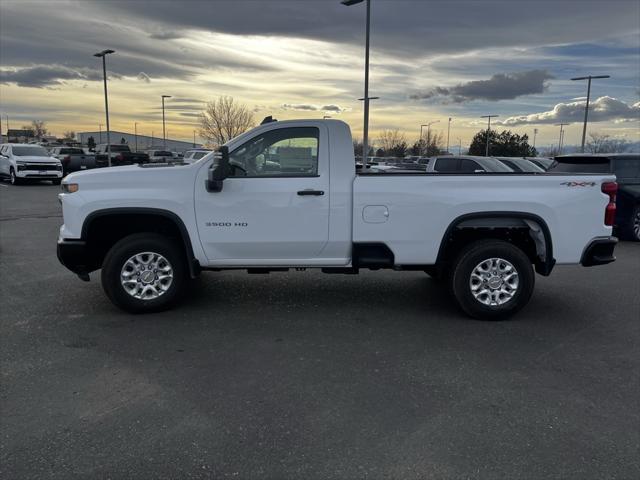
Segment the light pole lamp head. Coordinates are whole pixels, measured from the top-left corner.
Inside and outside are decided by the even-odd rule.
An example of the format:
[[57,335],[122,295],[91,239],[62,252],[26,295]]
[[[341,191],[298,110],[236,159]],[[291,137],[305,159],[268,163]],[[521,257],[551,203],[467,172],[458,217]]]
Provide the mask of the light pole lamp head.
[[168,95],[163,95],[160,97],[165,98],[172,98],[172,96]]
[[95,57],[103,57],[109,54],[115,53],[115,51],[110,49],[107,49],[100,52],[94,54]]
[[600,79],[611,78],[610,75],[601,75],[597,76],[587,76],[571,78],[570,80],[574,81],[581,80],[596,79]]

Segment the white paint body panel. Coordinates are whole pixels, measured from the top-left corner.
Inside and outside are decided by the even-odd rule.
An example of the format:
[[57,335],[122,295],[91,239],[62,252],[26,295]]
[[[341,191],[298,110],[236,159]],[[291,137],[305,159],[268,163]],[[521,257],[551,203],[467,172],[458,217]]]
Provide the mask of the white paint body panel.
[[[270,129],[293,127],[317,127],[320,131],[318,176],[290,178],[227,178],[221,193],[206,192],[205,181],[214,156],[210,154],[193,164],[169,167],[143,168],[137,165],[99,169],[71,174],[64,183],[79,183],[78,193],[60,195],[65,219],[59,235],[64,239],[81,239],[83,224],[88,215],[98,210],[117,208],[152,208],[172,212],[181,219],[187,229],[195,256],[202,266],[216,267],[305,266],[346,266],[351,264],[351,250],[354,242],[384,243],[393,251],[397,265],[426,265],[435,263],[441,242],[450,224],[460,216],[481,212],[519,212],[540,216],[550,229],[554,257],[558,263],[578,263],[584,249],[593,238],[611,235],[611,227],[604,226],[604,211],[609,198],[600,191],[602,182],[616,180],[611,175],[531,175],[521,174],[497,175],[385,174],[356,176],[352,140],[348,125],[338,120],[300,120],[268,123],[238,137],[227,144],[231,151],[254,136]],[[308,188],[325,191],[325,196],[298,197],[297,192]],[[595,185],[570,187],[561,184],[574,181],[586,181]],[[234,227],[211,227],[207,223],[231,223]]]

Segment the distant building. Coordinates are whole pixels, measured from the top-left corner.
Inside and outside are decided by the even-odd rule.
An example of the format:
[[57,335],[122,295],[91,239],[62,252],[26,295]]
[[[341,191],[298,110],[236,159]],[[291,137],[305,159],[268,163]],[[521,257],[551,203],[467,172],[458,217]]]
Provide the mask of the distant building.
[[[152,137],[144,135],[137,135],[137,150],[142,151],[152,149],[164,149],[164,143],[162,137]],[[132,151],[136,149],[136,135],[127,132],[111,131],[110,134],[111,144],[117,144],[124,143],[129,145]],[[77,134],[77,138],[80,143],[85,146],[87,145],[90,137],[92,137],[96,145],[107,142],[106,131],[92,131],[90,132],[81,132]],[[194,148],[194,143],[176,140],[166,139],[166,149],[170,151],[181,152]],[[202,144],[195,143],[195,148],[201,148]]]
[[23,129],[9,129],[7,133],[8,143],[28,143],[36,141],[35,135],[33,130]]

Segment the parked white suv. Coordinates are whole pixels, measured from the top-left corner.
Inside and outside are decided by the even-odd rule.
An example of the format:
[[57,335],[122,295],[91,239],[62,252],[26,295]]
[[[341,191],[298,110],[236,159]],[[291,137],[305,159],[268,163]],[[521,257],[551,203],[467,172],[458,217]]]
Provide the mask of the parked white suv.
[[16,185],[29,180],[50,180],[55,184],[60,184],[63,176],[62,164],[59,160],[50,156],[46,149],[42,146],[30,144],[2,144],[0,147],[0,176],[4,178],[9,178],[12,184]]

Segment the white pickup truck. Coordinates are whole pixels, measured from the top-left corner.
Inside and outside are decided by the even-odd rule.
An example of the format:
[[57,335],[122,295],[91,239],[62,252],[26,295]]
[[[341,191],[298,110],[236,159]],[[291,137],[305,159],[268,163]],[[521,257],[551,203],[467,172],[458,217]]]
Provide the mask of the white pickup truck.
[[527,304],[534,286],[535,272],[548,276],[556,263],[590,266],[613,262],[617,239],[612,236],[617,184],[612,174],[493,173],[450,174],[403,171],[357,172],[350,128],[339,120],[270,121],[230,141],[227,145],[191,164],[144,164],[74,173],[65,178],[60,196],[64,219],[58,242],[59,261],[86,281],[90,272],[100,269],[105,294],[118,306],[130,312],[158,311],[174,304],[188,286],[188,281],[204,270],[247,269],[249,273],[265,273],[293,268],[318,268],[327,273],[357,274],[360,269],[422,270],[445,283],[464,312],[478,319],[506,318]]

